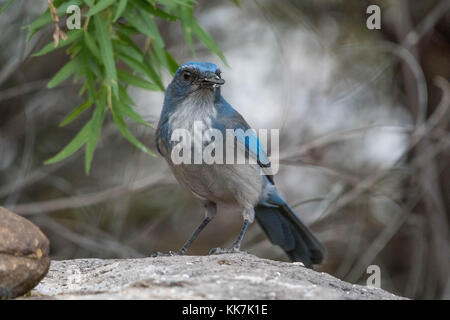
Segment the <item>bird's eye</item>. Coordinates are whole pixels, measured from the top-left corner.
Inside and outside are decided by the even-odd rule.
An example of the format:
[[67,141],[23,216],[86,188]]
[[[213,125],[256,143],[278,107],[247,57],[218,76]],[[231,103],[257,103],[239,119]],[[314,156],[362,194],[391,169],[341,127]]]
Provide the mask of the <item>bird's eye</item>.
[[183,73],[183,79],[186,80],[190,80],[192,75],[191,74],[191,73],[186,71],[186,72]]

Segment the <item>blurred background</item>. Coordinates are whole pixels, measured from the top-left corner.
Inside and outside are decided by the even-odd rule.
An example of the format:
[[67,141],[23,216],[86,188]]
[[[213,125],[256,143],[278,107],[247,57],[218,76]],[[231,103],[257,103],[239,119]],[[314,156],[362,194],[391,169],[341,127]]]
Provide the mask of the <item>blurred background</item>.
[[[237,6],[231,1],[199,0],[194,15],[218,42],[230,66],[226,66],[198,42],[194,57],[184,42],[180,23],[162,22],[158,25],[170,52],[180,64],[192,60],[210,61],[220,65],[226,82],[222,95],[256,128],[280,128],[281,167],[275,181],[289,202],[327,248],[327,258],[317,269],[349,282],[366,284],[368,265],[380,265],[382,288],[405,297],[427,299],[450,299],[450,243],[449,232],[450,198],[450,84],[450,1],[272,0],[247,0]],[[29,56],[52,40],[52,27],[41,32],[29,42],[25,41],[26,31],[21,28],[47,9],[47,1],[17,0],[0,18],[0,198],[0,204],[29,219],[39,226],[50,239],[52,259],[145,257],[156,251],[178,250],[203,218],[203,209],[190,194],[176,183],[163,159],[146,155],[124,140],[108,116],[88,177],[84,172],[83,152],[78,152],[64,161],[50,165],[42,164],[71,140],[86,121],[87,114],[63,129],[57,126],[69,112],[84,101],[77,95],[81,85],[67,81],[57,88],[47,90],[46,82],[68,61],[63,49],[35,59]],[[233,216],[217,216],[194,243],[189,254],[204,255],[213,247],[231,245],[241,226],[240,212]],[[260,257],[288,261],[282,250],[270,244],[256,222],[244,240],[243,249]],[[130,88],[139,113],[151,123],[157,123],[163,100],[163,93]],[[366,7],[375,3],[381,7],[381,30],[368,30]],[[133,133],[151,149],[155,150],[153,129],[130,123]],[[169,83],[171,75],[165,74],[164,85]]]

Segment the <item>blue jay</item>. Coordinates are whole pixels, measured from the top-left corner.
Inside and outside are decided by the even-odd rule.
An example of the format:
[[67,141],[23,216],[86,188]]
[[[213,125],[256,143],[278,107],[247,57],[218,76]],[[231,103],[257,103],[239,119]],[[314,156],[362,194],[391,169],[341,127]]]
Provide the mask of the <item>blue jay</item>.
[[241,115],[222,97],[220,88],[225,82],[221,77],[221,71],[215,64],[203,62],[189,62],[179,67],[166,90],[164,103],[155,135],[158,152],[164,157],[177,180],[188,189],[202,202],[206,213],[204,219],[177,254],[184,254],[199,234],[214,217],[218,209],[225,207],[231,207],[243,213],[243,225],[239,235],[230,249],[213,248],[210,253],[239,252],[242,240],[250,224],[256,219],[272,243],[281,247],[292,261],[299,261],[308,267],[322,262],[324,254],[324,248],[311,232],[302,222],[277,190],[272,175],[260,173],[260,169],[270,165],[263,147],[255,135],[247,139],[239,135],[233,135],[233,141],[226,141],[226,145],[230,143],[245,150],[245,155],[256,157],[258,162],[242,164],[215,163],[211,164],[175,163],[171,156],[175,143],[171,137],[174,130],[180,128],[192,131],[194,122],[200,121],[206,129],[218,129],[225,138],[227,129],[239,129],[246,130],[251,128]]

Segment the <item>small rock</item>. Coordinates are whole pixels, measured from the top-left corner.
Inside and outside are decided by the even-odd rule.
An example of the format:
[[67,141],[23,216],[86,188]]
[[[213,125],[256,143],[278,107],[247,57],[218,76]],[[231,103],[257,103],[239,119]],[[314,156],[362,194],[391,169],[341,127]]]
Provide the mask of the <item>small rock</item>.
[[49,241],[39,228],[29,221],[23,218],[0,206],[0,298],[13,298],[25,294],[37,285],[42,278],[47,274],[50,265],[49,250]]

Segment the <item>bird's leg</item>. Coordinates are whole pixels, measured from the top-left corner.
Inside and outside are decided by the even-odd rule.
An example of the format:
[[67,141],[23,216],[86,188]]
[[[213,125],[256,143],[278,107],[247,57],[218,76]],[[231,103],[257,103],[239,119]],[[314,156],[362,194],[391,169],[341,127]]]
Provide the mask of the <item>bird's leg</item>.
[[209,253],[213,254],[232,253],[241,252],[240,249],[241,243],[248,229],[250,224],[254,219],[255,212],[253,207],[248,207],[250,208],[245,208],[243,212],[244,222],[238,237],[233,244],[231,248],[215,248],[211,249]]
[[181,249],[178,252],[179,255],[184,255],[187,251],[188,249],[201,232],[212,219],[213,219],[217,212],[217,207],[215,203],[208,201],[207,200],[204,204],[206,217],[204,219],[191,236],[185,243]]
[[167,256],[184,255],[192,243],[197,237],[200,233],[212,219],[213,218],[211,218],[207,216],[196,229],[192,235],[190,237],[185,243],[181,249],[177,252],[171,251],[167,254],[162,253],[158,252],[152,253],[152,257],[161,256]]
[[237,248],[235,249],[240,250],[241,243],[247,231],[250,224],[249,220],[245,219],[244,222],[243,226],[238,237],[234,243],[233,242],[232,248]]
[[160,252],[156,252],[152,253],[151,257],[163,256],[167,256],[184,255],[188,249],[201,232],[206,226],[215,216],[217,211],[217,207],[215,203],[208,201],[207,200],[204,204],[206,217],[204,219],[185,243],[181,249],[177,252],[171,251],[167,254],[162,253]]
[[250,223],[249,219],[245,219],[242,227],[238,237],[233,244],[231,248],[214,248],[210,250],[209,254],[233,253],[240,252],[240,249],[241,243],[249,227]]
[[200,233],[212,219],[213,218],[211,218],[207,216],[197,228],[191,236],[185,243],[178,253],[180,255],[184,255],[193,242],[197,237]]

